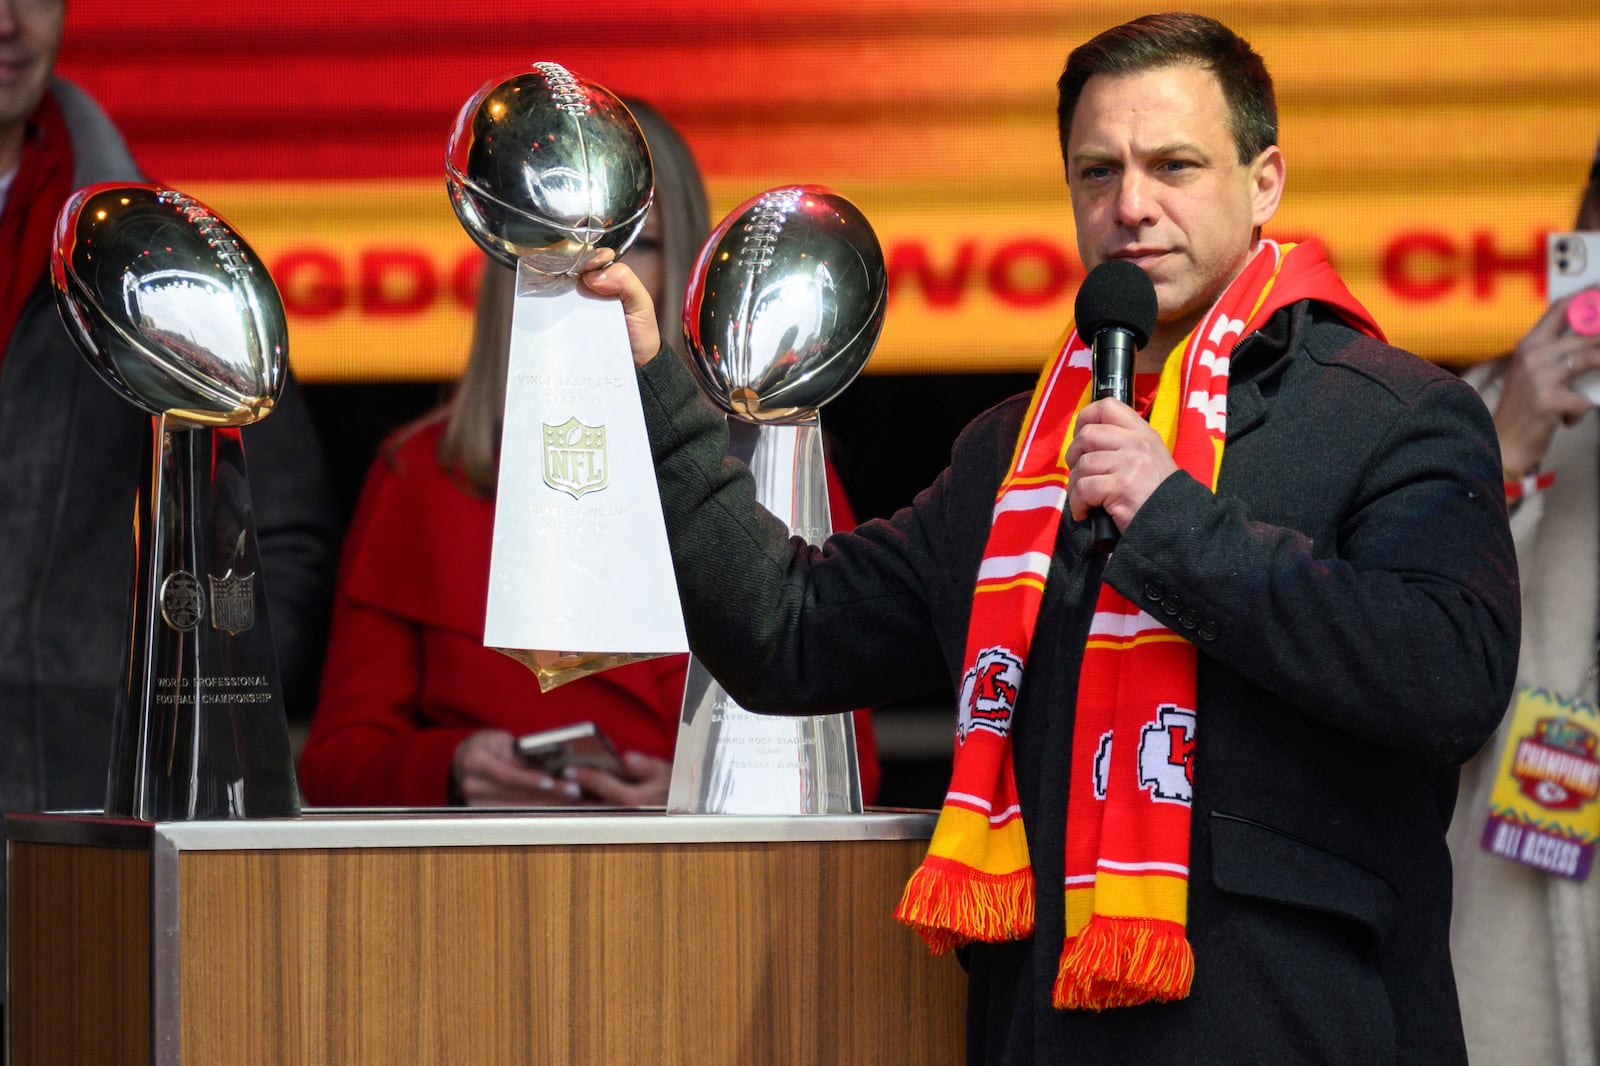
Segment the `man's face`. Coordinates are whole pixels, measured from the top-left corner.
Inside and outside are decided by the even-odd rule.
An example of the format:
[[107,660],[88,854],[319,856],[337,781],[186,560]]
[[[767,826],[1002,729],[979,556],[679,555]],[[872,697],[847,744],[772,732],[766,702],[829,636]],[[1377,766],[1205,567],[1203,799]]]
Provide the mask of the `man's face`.
[[66,0],[0,0],[0,146],[12,132],[19,134],[24,121],[33,111],[45,93],[61,39]]
[[1080,255],[1087,270],[1111,258],[1127,258],[1143,268],[1155,284],[1162,333],[1189,329],[1244,266],[1254,245],[1254,230],[1274,214],[1283,186],[1282,154],[1272,146],[1249,164],[1239,164],[1236,144],[1228,128],[1226,99],[1214,74],[1202,68],[1182,64],[1119,77],[1100,73],[1089,78],[1077,103],[1069,135],[1067,169]]

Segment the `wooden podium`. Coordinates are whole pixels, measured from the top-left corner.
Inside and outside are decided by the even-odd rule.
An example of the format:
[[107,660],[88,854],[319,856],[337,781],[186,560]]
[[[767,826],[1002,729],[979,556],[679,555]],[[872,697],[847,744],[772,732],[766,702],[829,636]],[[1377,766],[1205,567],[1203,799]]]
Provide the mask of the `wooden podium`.
[[887,811],[857,816],[754,817],[611,813],[491,813],[311,811],[299,819],[155,824],[80,815],[9,815],[9,1033],[12,1064],[99,1063],[210,1066],[308,1064],[679,1064],[743,1066],[958,1063],[963,1059],[965,975],[952,957],[936,958],[890,914],[931,833],[932,813]]

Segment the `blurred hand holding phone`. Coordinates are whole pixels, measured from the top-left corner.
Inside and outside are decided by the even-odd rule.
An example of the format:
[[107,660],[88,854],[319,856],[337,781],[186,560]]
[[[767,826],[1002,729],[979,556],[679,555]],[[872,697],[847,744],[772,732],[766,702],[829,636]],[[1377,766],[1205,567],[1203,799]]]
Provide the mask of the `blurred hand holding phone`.
[[587,767],[604,771],[624,780],[633,779],[614,746],[593,721],[584,721],[567,726],[518,736],[515,749],[528,765],[558,778],[570,767]]
[[[1600,232],[1563,232],[1548,235],[1547,292],[1550,302],[1571,296],[1566,311],[1566,329],[1585,338],[1600,335]],[[1577,374],[1569,383],[1571,388],[1587,397],[1592,403],[1600,405],[1600,370]]]

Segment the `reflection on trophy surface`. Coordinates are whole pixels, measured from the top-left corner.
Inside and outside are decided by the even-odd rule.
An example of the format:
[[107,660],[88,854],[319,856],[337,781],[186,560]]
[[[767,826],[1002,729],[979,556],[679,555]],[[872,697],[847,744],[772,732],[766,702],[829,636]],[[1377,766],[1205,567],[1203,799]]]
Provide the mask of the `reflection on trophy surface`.
[[543,62],[486,84],[460,109],[446,158],[447,186],[457,217],[479,247],[517,272],[485,641],[532,668],[543,691],[602,669],[687,648],[620,307],[581,296],[574,277],[593,256],[623,254],[642,227],[654,195],[652,163],[644,135],[627,107],[613,94],[554,63]]
[[[685,334],[692,368],[708,396],[731,416],[732,453],[751,467],[759,502],[812,544],[831,532],[818,408],[839,394],[863,368],[876,342],[886,307],[887,285],[882,249],[865,217],[843,196],[820,186],[800,185],[769,190],[736,209],[714,230],[701,251],[686,299]],[[738,707],[696,658],[691,659],[668,806],[674,812],[757,814],[860,813],[863,807],[852,715],[804,717],[757,715]]]
[[203,204],[177,191],[141,185],[94,185],[74,193],[57,216],[51,271],[58,307],[78,346],[100,377],[124,398],[152,415],[150,441],[134,496],[135,573],[127,684],[115,710],[105,812],[152,821],[298,815],[299,805],[281,688],[269,627],[240,428],[270,415],[283,388],[287,350],[285,317],[277,288],[249,245]]

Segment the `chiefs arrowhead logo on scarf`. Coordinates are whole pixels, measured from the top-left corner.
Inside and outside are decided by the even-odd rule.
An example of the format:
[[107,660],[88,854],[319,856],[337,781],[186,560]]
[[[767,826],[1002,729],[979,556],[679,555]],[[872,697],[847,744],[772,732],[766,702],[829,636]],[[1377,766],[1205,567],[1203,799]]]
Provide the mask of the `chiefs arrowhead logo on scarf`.
[[[1190,816],[1196,745],[1196,651],[1193,645],[1106,585],[1100,587],[1078,682],[1068,806],[1064,896],[1066,933],[1053,995],[1055,1007],[1097,1009],[1184,998],[1193,979],[1194,959],[1186,934]],[[1092,396],[1090,353],[1073,328],[1042,375],[1024,422],[1010,470],[999,488],[969,624],[952,779],[926,858],[910,880],[895,914],[940,953],[973,941],[1015,941],[1033,933],[1035,892],[1013,771],[1010,728],[1067,492],[1068,470],[1062,460],[1076,414]],[[1191,334],[1167,357],[1149,417],[1183,471],[1215,490],[1225,440],[1229,359],[1234,346],[1278,310],[1308,297],[1330,306],[1356,328],[1381,339],[1382,333],[1336,275],[1316,241],[1287,246],[1265,241]]]

